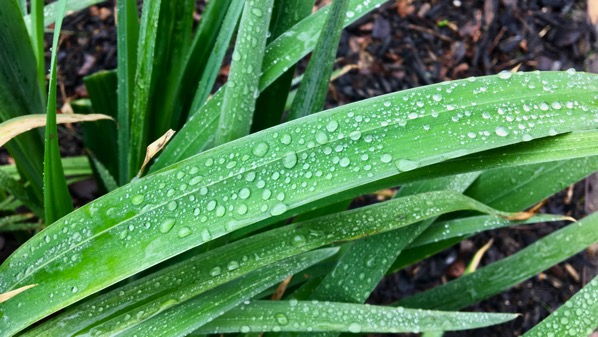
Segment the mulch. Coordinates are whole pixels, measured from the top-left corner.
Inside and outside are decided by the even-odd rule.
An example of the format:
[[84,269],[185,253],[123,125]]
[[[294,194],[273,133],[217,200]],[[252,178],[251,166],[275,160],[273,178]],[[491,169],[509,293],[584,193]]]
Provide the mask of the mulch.
[[[356,69],[337,79],[331,86],[327,106],[332,107],[388,93],[443,81],[498,73],[504,70],[517,69],[521,71],[574,69],[598,72],[596,29],[589,21],[585,2],[570,0],[437,0],[427,1],[393,0],[349,27],[342,35],[338,53],[338,66],[357,65]],[[448,333],[444,336],[519,336],[543,319],[598,274],[598,246],[595,246],[499,295],[465,309],[469,311],[518,312],[523,315],[512,322],[493,327],[466,332]],[[501,229],[477,235],[431,258],[385,278],[369,299],[369,303],[388,304],[404,296],[428,289],[458,276],[476,251],[493,237],[494,243],[482,260],[482,266],[512,254],[565,224],[536,224],[513,229]],[[65,18],[58,56],[60,92],[60,103],[87,96],[82,78],[97,71],[116,68],[116,30],[114,26],[114,1],[109,1]],[[549,199],[542,211],[570,215],[579,219],[598,206],[595,194],[589,194],[598,179],[594,176]],[[77,129],[61,129],[62,152],[66,155],[81,155],[82,147]],[[2,252],[14,247],[7,237]],[[80,189],[94,188],[84,184]],[[304,68],[305,60],[299,68]]]

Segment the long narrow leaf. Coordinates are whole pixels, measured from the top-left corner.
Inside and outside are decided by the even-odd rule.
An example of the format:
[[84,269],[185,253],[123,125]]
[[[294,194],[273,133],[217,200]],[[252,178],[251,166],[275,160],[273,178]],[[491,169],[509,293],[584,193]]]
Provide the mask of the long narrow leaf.
[[73,210],[73,206],[62,166],[58,141],[56,109],[56,57],[57,53],[59,36],[67,0],[61,0],[57,12],[57,16],[52,47],[52,55],[50,67],[50,74],[48,100],[46,114],[45,140],[44,155],[44,200],[45,220],[47,224],[51,224]]
[[568,301],[548,317],[522,336],[527,337],[556,336],[590,336],[598,326],[598,277],[594,277],[594,279],[583,288]]
[[[218,147],[124,186],[71,213],[21,247],[0,268],[0,291],[4,292],[43,279],[44,283],[18,296],[32,298],[31,303],[45,303],[49,292],[53,293],[54,303],[29,309],[26,317],[15,318],[20,310],[4,309],[19,302],[9,301],[0,305],[5,314],[2,319],[10,329],[19,329],[20,324],[43,317],[55,308],[61,307],[161,261],[240,228],[259,223],[272,223],[309,209],[328,196],[336,195],[403,174],[419,165],[423,167],[451,158],[520,142],[522,138],[517,125],[503,117],[484,118],[483,112],[492,109],[516,109],[528,105],[538,108],[529,114],[547,114],[543,122],[526,131],[536,138],[573,129],[590,129],[598,126],[595,119],[594,76],[584,74],[541,73],[514,75],[510,81],[495,76],[431,86],[371,99],[306,117],[238,140],[226,146]],[[417,106],[419,97],[447,94],[447,89],[453,93],[444,99],[427,101],[429,114],[410,119],[410,108]],[[419,138],[415,137],[425,125],[432,125],[432,131]],[[476,97],[475,106],[466,105],[461,99],[469,99],[472,94]],[[477,140],[466,141],[473,130],[482,133]],[[457,123],[452,119],[464,111],[470,111]],[[553,154],[540,153],[543,160],[554,160]],[[189,228],[189,235],[178,235],[183,227]],[[133,235],[121,237],[124,230],[132,231]],[[583,148],[583,142],[574,143],[576,149]],[[499,159],[504,160],[505,149],[501,149]],[[479,90],[483,88],[493,87],[491,93]],[[553,93],[544,92],[543,87],[553,88]],[[555,102],[562,104],[561,108],[550,107]],[[570,157],[584,152],[568,152]],[[65,275],[78,275],[65,281]],[[596,152],[595,142],[589,148]],[[537,85],[537,89],[530,89],[528,85]],[[577,98],[570,104],[570,95]],[[563,137],[553,139],[557,144]],[[585,95],[579,88],[587,88]],[[322,177],[317,182],[311,177]]]
[[480,301],[507,289],[568,258],[598,241],[598,213],[594,213],[577,223],[572,224],[543,238],[515,254],[480,269],[473,273],[464,276],[428,291],[408,297],[397,302],[397,305],[418,308],[449,310],[455,310]]
[[[262,92],[256,103],[256,111],[252,126],[252,131],[255,132],[277,125],[281,122],[286,102],[286,98],[289,94],[289,92],[295,71],[295,66],[290,66],[288,70]],[[271,20],[270,29],[271,35],[268,41],[270,43],[301,20],[310,15],[316,0],[287,0],[285,1],[275,1],[273,11],[273,16]]]
[[[23,41],[29,41],[28,33],[23,22],[19,6],[15,0],[0,1],[0,21],[4,25],[0,32],[0,84],[0,122],[27,114],[43,113],[44,109],[42,101],[42,89],[37,78],[35,56],[31,44]],[[31,132],[18,137],[6,144],[6,148],[15,160],[25,178],[29,183],[34,196],[41,203],[43,199],[43,183],[42,179],[43,167],[43,145],[40,133]]]
[[[91,175],[92,172],[90,166],[89,162],[87,158],[83,156],[73,157],[62,158],[62,163],[64,171],[66,176],[72,176]],[[19,175],[17,171],[17,167],[14,165],[0,165],[0,171],[4,172],[13,179],[18,179]]]
[[222,25],[212,51],[206,64],[205,69],[202,73],[200,81],[192,101],[190,111],[197,111],[205,103],[213,87],[221,65],[240,17],[244,4],[243,0],[232,1],[223,20]]
[[306,253],[272,265],[267,266],[246,275],[232,282],[227,283],[201,296],[174,307],[165,312],[155,316],[137,326],[131,328],[121,335],[131,337],[148,335],[169,336],[184,336],[245,301],[258,294],[262,291],[281,281],[286,277],[296,273],[330,256],[336,252],[337,248],[329,248]]
[[137,63],[137,50],[139,25],[137,14],[137,2],[134,0],[117,0],[117,16],[118,20],[117,31],[118,65],[117,69],[118,87],[118,144],[119,182],[122,186],[130,180],[135,171],[131,171],[130,164],[130,122],[134,100],[134,95],[135,78]]
[[290,110],[288,118],[290,120],[295,119],[320,111],[324,106],[328,90],[328,86],[337,51],[344,20],[345,21],[349,0],[334,0],[325,22],[321,33],[309,63]]
[[228,81],[229,84],[223,98],[218,127],[215,137],[215,145],[220,145],[249,134],[256,102],[259,92],[258,88],[266,44],[268,29],[272,12],[273,0],[263,0],[261,1],[249,1],[245,3],[232,59]]
[[255,301],[249,304],[245,304],[228,312],[197,330],[201,333],[212,334],[271,331],[275,332],[284,331],[342,332],[359,333],[389,333],[435,331],[439,330],[450,331],[473,329],[502,323],[516,318],[518,314],[500,314],[445,312],[408,309],[345,303],[325,302],[318,302],[290,300],[291,301]]
[[[36,60],[37,79],[41,88],[45,88],[46,83],[45,79],[46,71],[45,64],[44,41],[44,19],[43,14],[44,0],[30,0],[31,8],[31,26],[29,30],[30,38]],[[56,14],[59,15],[58,11]]]
[[[475,209],[480,211],[496,213],[480,204],[458,194],[445,192],[416,195],[324,217],[276,229],[232,243],[191,258],[103,295],[99,296],[69,310],[63,314],[31,331],[30,336],[52,335],[77,331],[93,325],[100,318],[107,323],[102,325],[115,332],[147,319],[144,313],[151,313],[169,308],[164,302],[169,298],[178,298],[177,302],[182,303],[208,290],[258,268],[307,251],[334,243],[406,226],[420,220],[456,210]],[[126,238],[132,234],[126,229],[120,235]],[[136,320],[123,320],[122,317],[139,317],[144,318]],[[342,225],[348,223],[356,224],[349,229]],[[173,275],[177,275],[177,283],[170,282]],[[433,210],[426,206],[431,202],[436,206]],[[188,233],[188,227],[182,227],[182,234]],[[160,287],[152,286],[156,284],[165,285]],[[100,313],[97,308],[102,308]]]
[[36,200],[29,196],[25,188],[17,181],[7,173],[0,169],[0,189],[9,193],[25,205],[32,211],[41,218],[45,217],[44,216],[44,210],[41,204]]
[[142,165],[146,147],[148,142],[149,120],[150,115],[148,111],[154,76],[154,58],[157,53],[156,47],[156,41],[159,31],[159,25],[162,0],[144,2],[141,21],[139,29],[139,38],[137,50],[137,62],[135,76],[135,83],[133,89],[133,101],[132,108],[130,112],[130,132],[128,162],[129,164],[127,179],[131,179],[139,171]]

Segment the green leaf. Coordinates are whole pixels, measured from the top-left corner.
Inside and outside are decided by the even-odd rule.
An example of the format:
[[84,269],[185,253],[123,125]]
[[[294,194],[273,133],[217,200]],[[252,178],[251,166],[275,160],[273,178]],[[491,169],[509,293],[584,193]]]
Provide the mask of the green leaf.
[[[131,117],[134,101],[135,78],[137,63],[137,46],[138,42],[139,26],[137,14],[137,2],[134,0],[117,0],[117,36],[118,64],[117,68],[118,88],[118,144],[119,182],[122,186],[127,183],[136,171],[131,171],[130,160]],[[135,125],[136,129],[141,126]]]
[[[70,0],[67,2],[66,13],[68,13],[81,10],[96,4],[106,1],[107,0]],[[46,28],[55,22],[58,5],[58,2],[54,2],[49,4],[48,4],[43,7],[43,23]],[[30,29],[32,18],[31,20],[31,15],[24,15],[23,18],[28,30]],[[23,14],[25,11],[26,7],[23,7]],[[21,1],[23,4],[27,1]]]
[[157,34],[155,42],[156,46],[153,58],[153,66],[148,108],[149,122],[148,138],[152,141],[159,138],[170,129],[178,129],[180,116],[173,107],[177,104],[178,86],[181,81],[185,58],[188,53],[193,25],[193,13],[195,4],[194,0],[180,0],[176,1],[165,1],[161,3]]
[[44,210],[41,204],[36,200],[29,195],[24,187],[17,181],[7,173],[3,170],[0,170],[0,189],[9,193],[25,205],[32,211],[42,219],[44,215]]
[[118,185],[115,179],[111,174],[109,170],[97,159],[95,157],[92,153],[89,153],[90,162],[100,181],[106,190],[108,192],[112,191],[118,188]]
[[[262,73],[257,89],[261,92],[313,49],[321,31],[329,7],[325,7],[312,15],[307,17],[267,46],[262,65]],[[150,170],[152,172],[194,155],[206,149],[213,142],[213,134],[217,131],[223,97],[228,86],[224,85],[199,111],[192,111],[190,119],[169,143]],[[353,15],[345,20],[345,27],[374,9],[387,0],[372,0],[364,4],[361,0],[355,0],[350,3],[349,7]]]
[[200,81],[192,101],[190,111],[196,111],[205,103],[213,87],[220,69],[223,60],[235,30],[244,5],[244,1],[233,1],[229,7],[223,20],[222,25],[211,53],[202,73]]
[[[132,108],[130,111],[130,124],[129,155],[128,159],[129,165],[128,172],[128,179],[133,178],[134,174],[139,171],[142,165],[145,153],[145,149],[148,144],[149,120],[149,115],[148,111],[149,107],[150,97],[154,83],[154,59],[157,54],[156,43],[159,31],[159,26],[161,11],[161,0],[144,2],[141,21],[139,29],[139,38],[137,50],[137,60],[134,87],[132,88],[133,98]],[[129,40],[129,35],[125,37]]]
[[[175,116],[179,116],[179,124],[187,119],[192,102],[198,96],[193,94],[200,90],[197,79],[206,77],[208,74],[219,71],[220,65],[215,54],[223,52],[228,48],[228,43],[225,35],[233,33],[236,27],[236,21],[232,23],[232,18],[224,18],[230,9],[234,7],[233,11],[241,11],[245,0],[219,0],[217,1],[208,1],[204,10],[198,27],[195,33],[192,44],[189,51],[184,60],[184,67],[180,79],[176,81],[178,98],[176,99],[175,104],[172,108]],[[206,89],[208,95],[212,86]],[[202,103],[194,103],[201,107]],[[219,49],[224,47],[224,51]]]
[[[76,331],[94,325],[99,316],[110,325],[111,331],[129,328],[131,324],[136,324],[143,320],[122,320],[123,317],[145,317],[144,313],[154,313],[159,310],[164,310],[171,306],[163,304],[170,298],[178,298],[177,303],[182,303],[208,290],[258,268],[304,252],[331,244],[406,226],[420,220],[455,210],[472,209],[483,211],[496,212],[462,195],[448,192],[437,192],[425,194],[416,195],[307,221],[268,231],[195,256],[86,302],[71,309],[30,333],[38,337],[44,331],[53,336],[56,332]],[[126,229],[119,235],[126,240],[132,240],[134,233]],[[437,206],[433,209],[426,207],[431,202]],[[188,233],[189,227],[182,227],[183,234]],[[349,223],[356,224],[350,228],[342,226]],[[176,274],[177,282],[171,282],[172,276]],[[55,304],[58,299],[56,294],[53,298]],[[206,231],[201,235],[206,236],[211,235]],[[165,286],[156,287],[155,283]],[[96,308],[102,308],[100,313]]]
[[503,323],[516,318],[518,314],[459,313],[408,309],[345,303],[325,302],[318,302],[290,300],[291,301],[253,301],[249,304],[244,304],[228,312],[196,330],[200,333],[218,334],[242,332],[281,331],[305,331],[322,332],[329,331],[359,333],[390,333],[432,331],[437,330],[452,331],[472,329]]
[[256,102],[259,92],[258,88],[264,55],[266,47],[267,33],[272,12],[273,0],[264,0],[260,1],[250,1],[245,3],[234,50],[227,83],[228,87],[224,94],[218,126],[215,136],[215,145],[220,145],[249,134]]
[[[283,113],[285,109],[286,98],[289,94],[289,92],[295,71],[295,66],[291,66],[289,69],[263,91],[258,98],[256,105],[256,112],[254,116],[252,127],[252,132],[256,132],[277,125],[281,122]],[[285,1],[275,1],[273,11],[270,27],[271,34],[267,42],[270,43],[301,20],[310,15],[315,4],[315,0],[287,0]]]
[[464,276],[428,291],[405,298],[395,304],[402,306],[429,309],[452,310],[458,309],[477,302],[499,293],[572,256],[598,241],[598,213],[594,213],[577,223],[572,224],[555,232],[523,249],[515,254],[479,269],[475,272]]
[[296,273],[328,257],[336,252],[336,248],[329,248],[306,253],[274,265],[270,265],[248,274],[234,281],[225,284],[203,295],[172,308],[165,312],[153,317],[139,325],[129,329],[121,335],[125,336],[159,335],[164,336],[184,336],[245,301],[271,286],[281,281],[288,276]]
[[43,14],[44,0],[30,0],[31,10],[31,25],[29,28],[30,37],[36,61],[36,67],[37,79],[41,88],[45,88],[46,82],[45,78],[46,72],[44,46],[44,19]]
[[50,74],[48,100],[46,115],[44,158],[44,200],[45,222],[50,225],[73,210],[73,206],[70,194],[68,190],[60,156],[56,119],[56,58],[58,46],[58,41],[66,4],[66,0],[61,0],[57,12],[57,16],[52,47],[52,55],[50,67]]
[[[0,32],[0,91],[0,123],[15,117],[31,114],[43,112],[42,90],[37,79],[36,68],[36,61],[26,28],[23,22],[19,5],[16,0],[0,1],[0,21],[4,25]],[[43,149],[42,140],[38,132],[30,132],[16,138],[7,144],[6,148],[15,160],[24,177],[31,185],[32,197],[41,204],[43,197],[43,183],[42,179],[43,165]]]
[[477,216],[461,218],[439,222],[430,227],[414,240],[409,247],[411,248],[452,238],[472,235],[484,231],[505,227],[544,222],[561,221],[566,221],[570,218],[561,215],[539,214],[526,220],[518,221],[514,221],[502,218],[498,218],[490,216]]
[[[527,105],[538,107],[528,113],[546,115],[544,122],[525,131],[536,137],[553,134],[553,129],[564,132],[598,126],[594,111],[594,76],[585,74],[540,73],[515,75],[509,80],[494,76],[431,86],[380,97],[322,112],[269,129],[210,150],[124,186],[76,210],[39,234],[18,250],[0,268],[0,291],[4,292],[22,284],[44,283],[19,295],[48,305],[37,305],[27,312],[27,317],[13,318],[22,311],[4,308],[19,301],[9,301],[0,305],[5,314],[3,320],[11,329],[44,316],[55,308],[71,303],[134,273],[203,243],[250,225],[272,223],[308,210],[330,196],[347,197],[349,192],[356,193],[392,177],[408,176],[407,169],[434,164],[450,158],[519,142],[523,136],[514,133],[519,126],[500,115],[485,119],[482,112],[497,109],[517,109]],[[544,141],[576,148],[576,152],[564,151],[563,155],[576,156],[588,151],[596,153],[595,142],[559,143],[566,137],[552,137]],[[426,103],[429,114],[409,119],[411,108],[417,106],[420,98],[441,93],[447,96],[447,89],[453,93],[439,101],[432,99]],[[468,141],[467,133],[474,130],[489,135]],[[546,161],[560,159],[550,151],[537,156]],[[554,93],[528,88],[529,84],[553,89]],[[442,164],[444,174],[455,174],[447,163]],[[431,125],[431,131],[417,139],[425,125]],[[500,149],[500,163],[504,164],[507,149]],[[50,292],[54,293],[54,303],[46,303]],[[475,98],[474,105],[465,102],[472,94]],[[460,124],[452,119],[462,113]],[[518,160],[510,159],[518,164],[526,162],[519,156]],[[63,275],[78,275],[65,281]],[[555,102],[562,104],[564,108],[554,108]],[[463,168],[472,170],[471,162]],[[501,128],[510,130],[505,136]],[[535,151],[546,150],[540,146]]]
[[289,120],[296,119],[320,111],[324,106],[328,89],[329,82],[336,56],[344,21],[346,17],[349,0],[334,0],[323,27],[322,33],[319,38],[304,75],[304,77],[298,89],[296,97],[293,101],[288,117]]
[[[62,158],[62,164],[65,172],[65,176],[80,176],[91,175],[92,173],[88,159],[84,156],[80,156],[78,157],[70,157]],[[0,171],[8,175],[13,179],[18,179],[19,175],[17,171],[17,167],[14,165],[0,165]]]
[[557,310],[525,334],[524,337],[557,336],[590,336],[598,326],[598,277],[593,277],[595,278]]
[[[79,100],[70,103],[75,112],[79,108],[83,110],[93,109],[93,112],[112,116],[116,121],[118,118],[118,98],[117,93],[118,83],[116,71],[100,71],[84,78],[84,82],[88,92],[89,97],[89,101]],[[117,140],[118,132],[115,123],[111,121],[99,121],[92,123],[86,123],[82,125],[83,129],[83,141],[86,148],[90,150],[97,159],[104,166],[105,166],[113,177],[119,177],[118,146]]]

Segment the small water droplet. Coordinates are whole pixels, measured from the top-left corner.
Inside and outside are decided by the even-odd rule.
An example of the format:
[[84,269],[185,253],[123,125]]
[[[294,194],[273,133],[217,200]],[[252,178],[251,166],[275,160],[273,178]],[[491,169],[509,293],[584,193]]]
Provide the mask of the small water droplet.
[[255,15],[255,16],[260,17],[263,15],[261,9],[257,8],[252,8],[251,12]]
[[210,270],[210,275],[213,277],[217,276],[221,274],[221,267],[217,266],[216,266]]
[[440,94],[434,94],[432,97],[433,100],[437,102],[441,101],[442,99],[442,95]]
[[361,132],[357,130],[352,132],[351,132],[349,136],[352,140],[356,141],[360,139],[361,135]]
[[291,143],[292,139],[292,137],[288,134],[283,134],[280,138],[280,142],[285,145],[287,145]]
[[287,325],[289,322],[288,317],[282,313],[277,313],[276,315],[275,313],[275,318],[278,323],[282,325]]
[[512,76],[512,72],[504,70],[497,75],[499,79],[510,79]]
[[74,293],[78,292],[78,287],[74,286],[71,288],[71,292]]
[[235,270],[239,268],[239,263],[235,260],[231,260],[227,265],[227,270],[231,271]]
[[293,237],[291,243],[292,245],[296,247],[300,247],[305,245],[307,241],[304,235],[299,234],[294,236]]
[[232,58],[233,61],[239,61],[241,60],[241,56],[239,52],[235,50],[233,53]]
[[354,323],[350,323],[348,327],[348,331],[352,333],[360,333],[361,331],[361,325],[357,323],[353,322]]
[[198,184],[203,178],[202,176],[197,176],[193,177],[189,182],[189,185],[193,186],[194,185]]
[[249,326],[245,326],[245,325],[241,327],[240,331],[243,333],[248,333],[250,332],[250,328]]
[[178,205],[176,201],[173,201],[169,202],[167,206],[168,210],[172,211],[177,210],[175,209],[179,206]]

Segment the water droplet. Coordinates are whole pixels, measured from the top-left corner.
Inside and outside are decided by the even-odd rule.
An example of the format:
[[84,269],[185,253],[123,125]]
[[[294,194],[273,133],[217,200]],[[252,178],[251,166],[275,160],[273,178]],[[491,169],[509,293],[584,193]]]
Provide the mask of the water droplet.
[[177,208],[178,205],[176,201],[173,201],[169,202],[167,206],[168,210],[173,211]]
[[136,195],[131,198],[131,203],[134,205],[139,205],[143,202],[144,198],[144,195],[140,194],[138,195]]
[[233,61],[239,61],[241,60],[241,56],[239,52],[235,50],[233,53],[232,58]]
[[433,100],[437,102],[441,101],[442,99],[442,95],[440,94],[434,94],[432,97]]
[[213,277],[217,276],[221,274],[221,268],[218,266],[216,266],[210,270],[210,275]]
[[74,293],[78,292],[78,287],[74,286],[71,288],[71,292]]
[[386,101],[383,103],[385,107],[390,107],[391,106],[391,102],[390,101]]
[[295,298],[291,298],[289,301],[289,303],[291,307],[295,307],[298,303],[298,300]]
[[183,227],[179,229],[177,233],[178,237],[181,238],[191,235],[192,233],[191,229],[188,227]]
[[242,188],[239,192],[239,198],[243,199],[247,199],[250,196],[251,192],[248,188]]
[[264,142],[259,142],[261,143],[256,144],[253,149],[252,152],[255,156],[262,157],[267,153],[269,149],[269,145],[268,144]]
[[304,235],[298,234],[299,235],[295,235],[292,239],[291,244],[296,247],[300,247],[305,245],[307,241]]
[[273,216],[275,216],[280,215],[284,213],[288,210],[288,206],[285,204],[281,202],[273,206],[269,213]]
[[473,139],[474,138],[476,137],[476,133],[474,132],[468,132],[467,135],[468,137]]
[[165,219],[159,226],[159,231],[164,234],[165,233],[169,232],[173,227],[175,223],[175,219],[169,218],[167,219]]
[[292,139],[292,137],[288,134],[283,134],[280,139],[280,142],[285,145],[287,145],[291,143]]
[[407,117],[412,120],[418,118],[418,113],[414,112],[410,112],[412,113],[409,113]]
[[247,213],[248,209],[248,207],[244,204],[240,204],[237,210],[238,214],[243,215]]
[[320,132],[316,133],[316,140],[319,144],[323,144],[327,142],[328,141],[328,137],[325,132],[319,131]]
[[351,132],[349,136],[352,140],[356,141],[360,139],[361,135],[361,132],[356,130],[356,131]]
[[337,130],[338,126],[338,122],[335,120],[330,120],[326,126],[327,131],[329,132],[333,132]]
[[339,164],[341,167],[346,167],[350,165],[350,159],[347,157],[342,157],[344,158],[340,159]]
[[216,209],[216,215],[217,217],[221,217],[224,216],[224,215],[226,211],[225,207],[221,205],[219,205]]
[[388,163],[392,161],[392,156],[389,154],[383,154],[381,157],[381,161],[384,163]]
[[277,313],[276,315],[275,313],[275,318],[278,323],[282,325],[287,325],[289,322],[288,317],[282,313]]
[[354,323],[349,324],[348,329],[349,332],[354,333],[360,333],[361,331],[361,325],[357,323],[353,322]]
[[497,135],[501,137],[504,137],[508,135],[509,133],[509,131],[504,127],[500,126],[495,129],[496,136]]
[[294,167],[297,163],[297,154],[294,152],[289,152],[283,157],[282,162],[283,166],[286,168],[290,169]]
[[235,260],[231,260],[227,265],[227,270],[232,271],[239,268],[239,263]]
[[243,333],[248,333],[250,332],[250,328],[249,326],[245,326],[245,325],[241,327],[240,331]]
[[403,172],[412,170],[418,168],[420,165],[420,163],[416,161],[415,161],[403,159],[396,161],[396,166],[399,171]]
[[207,210],[210,211],[214,210],[215,209],[217,204],[215,200],[212,200],[208,202],[207,206]]
[[353,18],[355,15],[356,14],[352,11],[347,11],[346,13],[346,17],[349,18]]
[[193,186],[194,185],[198,184],[203,178],[202,176],[197,176],[193,177],[189,182],[189,185]]
[[512,77],[512,72],[504,70],[497,75],[499,79],[508,79]]
[[261,9],[257,8],[252,8],[251,12],[256,16],[260,17],[262,16],[262,12]]
[[522,136],[522,140],[525,141],[529,141],[533,140],[533,136],[532,136],[529,134],[525,134]]

